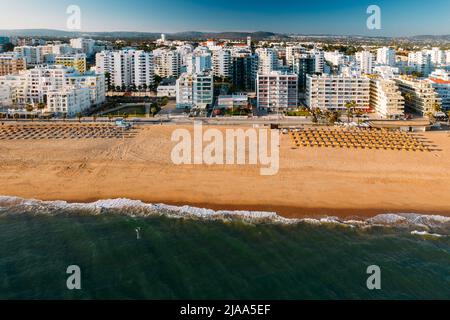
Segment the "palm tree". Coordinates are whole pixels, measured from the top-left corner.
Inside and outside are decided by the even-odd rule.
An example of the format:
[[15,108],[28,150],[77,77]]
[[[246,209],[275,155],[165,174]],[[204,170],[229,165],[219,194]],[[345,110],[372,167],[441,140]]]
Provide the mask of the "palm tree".
[[442,109],[442,107],[440,103],[436,102],[435,102],[432,107],[432,111],[433,110],[435,114],[441,111]]
[[152,106],[150,109],[150,113],[151,113],[153,117],[157,114],[158,110],[159,109],[155,106]]
[[437,120],[433,113],[432,112],[428,112],[426,115],[429,119],[431,123],[431,124],[435,124]]
[[67,113],[63,113],[62,118],[63,116],[63,121],[65,122],[67,118]]
[[345,103],[346,111],[346,112],[348,123],[350,123],[350,117],[353,121],[354,111],[355,106],[356,108],[357,103],[354,101],[349,101]]
[[324,113],[327,120],[330,125],[334,125],[337,121],[338,122],[341,116],[341,113],[338,111],[328,111]]
[[28,118],[28,114],[32,112],[34,109],[33,105],[29,104],[26,105],[27,116]]
[[112,114],[108,114],[108,118],[110,122],[112,121],[113,117],[113,115]]
[[97,120],[97,115],[94,114],[93,117],[93,121],[96,122]]
[[361,109],[357,109],[355,112],[355,114],[358,120],[358,124],[362,123],[361,122],[360,118],[362,117],[364,113]]
[[76,115],[78,119],[78,120],[81,124],[81,120],[83,116],[81,113],[77,113]]
[[46,104],[41,102],[37,104],[37,109],[40,110],[41,114],[46,107]]
[[312,121],[313,123],[317,123],[319,122],[320,114],[320,109],[318,108],[314,108],[312,109],[311,110]]
[[408,92],[404,94],[405,101],[407,105],[411,105],[413,101],[414,97],[414,94],[410,92]]

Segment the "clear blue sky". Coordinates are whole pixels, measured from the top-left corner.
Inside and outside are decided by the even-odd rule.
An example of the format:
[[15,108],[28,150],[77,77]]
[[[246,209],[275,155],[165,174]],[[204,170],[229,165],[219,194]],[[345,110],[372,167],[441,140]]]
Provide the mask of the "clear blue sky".
[[[265,31],[313,34],[350,34],[399,36],[401,35],[436,34],[450,34],[450,0],[368,0],[285,0],[281,1],[269,0],[149,0],[0,0],[0,11],[2,15],[0,22],[0,29],[48,28],[66,30],[66,7],[74,3],[82,9],[82,31],[140,31],[157,32],[196,31]],[[380,5],[382,12],[382,30],[374,31],[366,29],[366,8],[372,4]]]

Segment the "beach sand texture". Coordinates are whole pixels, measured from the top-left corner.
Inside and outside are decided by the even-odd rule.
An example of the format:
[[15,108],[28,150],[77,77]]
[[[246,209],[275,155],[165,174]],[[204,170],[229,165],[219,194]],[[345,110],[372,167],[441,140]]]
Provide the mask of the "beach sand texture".
[[127,198],[152,203],[162,203],[178,205],[189,205],[214,209],[276,211],[285,217],[326,216],[353,217],[365,217],[383,213],[400,213],[409,212],[450,216],[450,134],[445,132],[420,133],[438,149],[432,152],[420,152],[326,148],[305,148],[293,149],[292,139],[286,135],[281,136],[280,169],[277,176],[260,176],[260,166],[196,165],[173,165],[170,155],[175,143],[171,142],[171,133],[180,126],[146,126],[139,129],[136,136],[124,139],[86,139],[0,140],[0,195],[45,200],[65,200],[71,202],[88,202],[102,199]]

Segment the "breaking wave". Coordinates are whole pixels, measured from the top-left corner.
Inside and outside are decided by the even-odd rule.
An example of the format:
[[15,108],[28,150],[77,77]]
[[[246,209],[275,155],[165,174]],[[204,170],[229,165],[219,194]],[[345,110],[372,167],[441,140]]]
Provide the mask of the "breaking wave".
[[317,225],[332,224],[355,228],[355,227],[366,228],[377,226],[396,226],[421,228],[425,230],[415,230],[410,234],[434,236],[438,234],[428,233],[431,228],[450,228],[450,217],[434,215],[427,215],[411,213],[381,214],[368,219],[359,219],[347,220],[334,217],[328,217],[317,219],[312,218],[292,219],[285,218],[274,212],[213,210],[188,206],[174,206],[162,204],[148,204],[138,200],[122,199],[101,200],[90,203],[71,203],[64,201],[45,201],[5,196],[0,196],[0,215],[22,214],[45,215],[69,214],[74,213],[95,215],[116,214],[138,217],[165,216],[173,218],[185,218],[230,221],[242,221],[252,223],[272,223],[289,225],[301,223],[315,224]]

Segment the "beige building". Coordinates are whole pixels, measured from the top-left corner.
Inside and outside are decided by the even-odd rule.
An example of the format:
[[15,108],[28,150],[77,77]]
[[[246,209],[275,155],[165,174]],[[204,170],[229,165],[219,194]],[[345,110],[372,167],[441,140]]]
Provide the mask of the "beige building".
[[12,52],[8,52],[10,53],[6,53],[0,54],[0,76],[3,76],[11,74],[15,74],[19,73],[19,71],[27,69],[26,68],[26,62],[24,58],[22,58],[19,54]]
[[356,102],[356,108],[364,110],[369,109],[370,91],[370,79],[366,77],[356,76],[338,76],[324,75],[320,76],[314,75],[307,75],[306,94],[306,103],[309,108],[319,108],[323,110],[345,110],[347,102]]
[[393,119],[400,118],[404,116],[404,99],[398,87],[397,83],[393,80],[386,79],[380,78],[372,78],[370,84],[370,107],[375,110],[378,114],[384,118]]
[[85,73],[86,71],[86,55],[84,54],[74,54],[72,55],[64,55],[56,56],[55,59],[55,63],[56,65],[60,65],[74,69],[81,73]]
[[429,113],[434,113],[434,108],[435,104],[441,104],[441,100],[438,94],[433,87],[432,83],[431,83],[426,80],[416,79],[404,77],[400,77],[395,79],[396,82],[402,94],[405,99],[405,106],[420,114],[425,116]]

